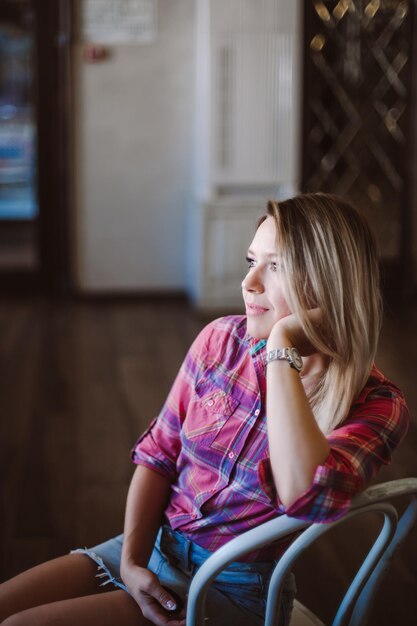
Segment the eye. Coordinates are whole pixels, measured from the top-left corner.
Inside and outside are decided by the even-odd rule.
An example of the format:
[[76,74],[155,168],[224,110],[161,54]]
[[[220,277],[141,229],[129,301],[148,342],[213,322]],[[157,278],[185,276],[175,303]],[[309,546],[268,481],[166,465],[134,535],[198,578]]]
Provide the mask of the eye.
[[275,272],[283,270],[282,269],[282,265],[279,261],[277,262],[273,261],[275,262],[271,262],[270,265],[271,270]]
[[247,261],[248,268],[253,268],[255,265],[255,259],[252,258],[248,256],[246,258],[246,263]]

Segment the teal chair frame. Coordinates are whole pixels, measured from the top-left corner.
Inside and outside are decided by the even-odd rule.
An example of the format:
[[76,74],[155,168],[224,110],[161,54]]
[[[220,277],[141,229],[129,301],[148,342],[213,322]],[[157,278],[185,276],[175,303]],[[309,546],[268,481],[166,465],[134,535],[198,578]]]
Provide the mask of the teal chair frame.
[[[187,626],[204,626],[205,601],[208,588],[217,575],[233,561],[240,560],[246,554],[297,531],[303,531],[301,535],[292,543],[278,562],[272,575],[268,591],[265,626],[275,626],[283,584],[295,561],[314,541],[334,527],[344,523],[351,518],[371,512],[377,513],[383,516],[385,522],[345,594],[331,626],[366,626],[373,601],[379,585],[390,564],[394,553],[408,535],[417,520],[417,478],[405,478],[372,486],[354,498],[349,511],[339,520],[329,523],[310,523],[283,515],[246,532],[230,541],[213,554],[201,567],[194,576],[190,587],[187,608]],[[409,496],[409,504],[399,520],[396,507],[389,501],[401,496]]]

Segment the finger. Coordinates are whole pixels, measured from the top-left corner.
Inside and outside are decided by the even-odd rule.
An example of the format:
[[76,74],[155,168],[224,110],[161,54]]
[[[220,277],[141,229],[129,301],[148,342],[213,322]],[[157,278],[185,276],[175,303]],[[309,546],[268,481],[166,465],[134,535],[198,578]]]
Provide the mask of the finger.
[[145,584],[141,590],[148,596],[150,600],[156,600],[165,610],[170,611],[175,611],[177,607],[177,603],[175,599],[171,593],[165,588],[160,584],[159,579],[153,574],[149,576],[146,586]]
[[186,619],[179,616],[174,617],[170,615],[168,615],[167,620],[167,626],[185,626],[186,624]]
[[177,608],[177,603],[175,599],[171,593],[164,587],[160,586],[159,591],[159,596],[154,596],[158,601],[166,610],[171,611],[175,611]]
[[179,618],[175,616],[163,609],[160,605],[156,603],[149,604],[145,606],[140,607],[145,618],[150,622],[156,626],[179,626],[180,622]]

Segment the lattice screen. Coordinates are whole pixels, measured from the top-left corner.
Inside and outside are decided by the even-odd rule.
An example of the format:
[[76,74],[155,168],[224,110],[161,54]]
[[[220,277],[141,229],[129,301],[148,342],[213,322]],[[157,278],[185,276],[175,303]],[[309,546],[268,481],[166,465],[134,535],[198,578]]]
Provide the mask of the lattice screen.
[[411,56],[412,30],[412,1],[376,0],[305,0],[304,5],[306,14],[304,123],[304,162],[303,187],[307,190],[331,191],[351,198],[367,215],[378,237],[384,259],[398,259],[403,253],[404,218],[407,177],[407,161],[410,152]]

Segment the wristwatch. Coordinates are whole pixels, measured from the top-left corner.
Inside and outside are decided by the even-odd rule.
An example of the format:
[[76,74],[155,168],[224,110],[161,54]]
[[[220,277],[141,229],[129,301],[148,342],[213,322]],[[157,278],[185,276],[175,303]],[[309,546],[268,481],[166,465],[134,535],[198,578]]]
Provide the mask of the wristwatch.
[[272,361],[277,360],[287,360],[290,366],[299,372],[301,371],[303,363],[302,358],[300,354],[296,348],[292,347],[285,347],[271,350],[267,352],[266,357],[266,365]]

